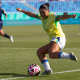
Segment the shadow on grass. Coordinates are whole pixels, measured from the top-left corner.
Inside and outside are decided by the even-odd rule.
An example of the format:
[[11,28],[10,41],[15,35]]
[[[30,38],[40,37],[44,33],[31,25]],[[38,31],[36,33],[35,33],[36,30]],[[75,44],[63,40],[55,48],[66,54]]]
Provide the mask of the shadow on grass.
[[[29,75],[18,74],[16,73],[0,73],[0,75],[7,75],[13,77],[24,77],[22,78],[29,77],[33,77]],[[40,75],[38,77],[43,77],[45,76]],[[34,76],[36,77],[38,76]]]
[[0,73],[0,75],[11,75],[15,77],[31,77],[28,75],[26,75],[14,73]]

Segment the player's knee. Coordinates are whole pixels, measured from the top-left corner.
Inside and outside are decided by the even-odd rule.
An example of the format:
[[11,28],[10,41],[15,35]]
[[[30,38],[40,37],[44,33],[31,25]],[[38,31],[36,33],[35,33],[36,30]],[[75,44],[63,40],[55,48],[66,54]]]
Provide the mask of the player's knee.
[[49,54],[49,58],[52,59],[56,58],[51,54],[53,53]]
[[50,54],[49,57],[50,59],[54,59],[53,58]]
[[4,36],[4,34],[0,33],[1,36]]
[[0,32],[0,35],[3,36],[4,36],[4,34],[1,30]]
[[40,49],[37,50],[37,55],[41,54],[40,53]]

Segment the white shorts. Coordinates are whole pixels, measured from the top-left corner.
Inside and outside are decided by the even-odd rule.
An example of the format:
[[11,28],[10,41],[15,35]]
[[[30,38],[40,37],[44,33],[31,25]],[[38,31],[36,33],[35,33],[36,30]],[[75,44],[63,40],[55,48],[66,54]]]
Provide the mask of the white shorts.
[[65,46],[66,42],[66,38],[64,37],[53,37],[51,41],[53,41],[57,43],[58,43],[58,44],[60,48],[61,51]]

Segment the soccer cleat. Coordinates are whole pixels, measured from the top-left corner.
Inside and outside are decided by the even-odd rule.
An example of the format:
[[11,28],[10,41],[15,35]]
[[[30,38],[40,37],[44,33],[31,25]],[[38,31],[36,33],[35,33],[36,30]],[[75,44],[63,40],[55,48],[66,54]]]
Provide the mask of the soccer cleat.
[[10,36],[10,40],[12,44],[13,42],[13,36]]
[[69,56],[70,54],[70,59],[76,61],[78,61],[77,57],[73,54],[75,53],[70,53]]
[[51,70],[46,71],[46,70],[41,74],[39,75],[46,75],[53,74],[53,71]]

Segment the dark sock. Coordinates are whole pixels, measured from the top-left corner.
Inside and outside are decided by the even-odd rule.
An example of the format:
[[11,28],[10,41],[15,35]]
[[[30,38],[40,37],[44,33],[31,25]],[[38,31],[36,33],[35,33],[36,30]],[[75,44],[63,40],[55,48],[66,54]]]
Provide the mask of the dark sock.
[[4,34],[4,37],[11,39],[9,38],[11,37],[6,34]]

